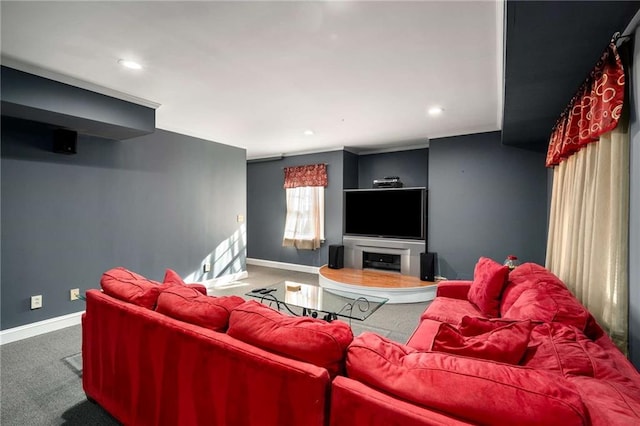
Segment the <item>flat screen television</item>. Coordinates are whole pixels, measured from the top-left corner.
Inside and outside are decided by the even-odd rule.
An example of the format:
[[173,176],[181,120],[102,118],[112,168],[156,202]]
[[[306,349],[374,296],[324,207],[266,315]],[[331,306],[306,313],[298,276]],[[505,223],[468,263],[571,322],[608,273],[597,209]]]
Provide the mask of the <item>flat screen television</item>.
[[425,188],[395,188],[391,189],[376,189],[344,190],[344,235],[423,240],[426,240],[426,196],[427,192]]

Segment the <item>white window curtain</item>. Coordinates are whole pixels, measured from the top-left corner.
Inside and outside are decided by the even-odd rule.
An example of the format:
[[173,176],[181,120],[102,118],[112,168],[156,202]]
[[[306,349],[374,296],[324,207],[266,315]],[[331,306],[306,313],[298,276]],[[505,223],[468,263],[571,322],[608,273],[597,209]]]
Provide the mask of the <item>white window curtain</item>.
[[588,145],[559,164],[554,170],[546,266],[564,281],[567,285],[589,310],[608,333],[619,348],[626,353],[628,348],[628,259],[629,209],[629,144],[628,121],[622,117],[615,129],[600,136],[599,141]]
[[288,167],[284,168],[284,187],[286,191],[286,209],[285,228],[282,246],[302,249],[314,250],[319,248],[324,239],[324,188],[328,186],[327,164],[312,164],[310,165]]
[[286,188],[286,211],[285,228],[283,242],[283,246],[288,247],[295,247],[299,249],[303,249],[314,250],[320,248],[321,243],[324,239],[324,187],[320,186],[301,186],[303,187]]

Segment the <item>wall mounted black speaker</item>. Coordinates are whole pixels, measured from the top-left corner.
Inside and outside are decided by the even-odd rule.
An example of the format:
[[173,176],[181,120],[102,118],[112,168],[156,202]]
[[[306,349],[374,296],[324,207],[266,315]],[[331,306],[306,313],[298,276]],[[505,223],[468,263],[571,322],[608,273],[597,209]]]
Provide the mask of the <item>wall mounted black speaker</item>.
[[77,154],[77,132],[75,131],[64,129],[56,129],[54,132],[53,152],[57,153],[68,154]]
[[423,281],[429,281],[433,282],[435,279],[435,271],[436,257],[436,253],[430,252],[425,253],[420,253],[420,279]]
[[332,269],[340,269],[344,267],[344,245],[329,245],[329,258],[328,267]]

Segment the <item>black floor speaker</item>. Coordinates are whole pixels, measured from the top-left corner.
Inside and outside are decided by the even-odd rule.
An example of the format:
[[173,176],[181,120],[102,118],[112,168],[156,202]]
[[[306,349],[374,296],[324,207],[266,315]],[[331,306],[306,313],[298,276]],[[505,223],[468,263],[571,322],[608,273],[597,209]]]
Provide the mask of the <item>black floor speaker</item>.
[[332,269],[340,269],[344,267],[344,245],[329,245],[329,258],[328,267]]
[[435,271],[436,257],[436,253],[430,252],[420,253],[420,279],[423,281],[435,281]]

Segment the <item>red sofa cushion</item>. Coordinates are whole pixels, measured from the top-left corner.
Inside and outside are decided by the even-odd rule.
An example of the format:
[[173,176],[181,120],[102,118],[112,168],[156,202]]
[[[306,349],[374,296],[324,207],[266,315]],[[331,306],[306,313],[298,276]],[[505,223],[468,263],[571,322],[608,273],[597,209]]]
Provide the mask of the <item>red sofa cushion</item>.
[[202,295],[198,290],[182,285],[174,285],[161,292],[158,298],[157,303],[156,311],[170,317],[216,331],[225,331],[228,325],[230,313],[234,308],[244,303],[244,299],[236,296],[215,297]]
[[[581,349],[576,346],[572,347],[570,352],[566,347],[562,367],[568,380],[575,385],[589,411],[591,422],[595,425],[640,425],[640,375],[625,356],[616,348],[609,346],[610,341],[597,343],[592,341],[579,331],[574,328],[556,324],[548,324],[554,328],[572,328],[575,332],[575,340],[584,352],[580,357],[587,358],[580,361],[587,372],[593,370],[593,377],[589,374],[576,374],[575,355]],[[571,359],[568,355],[574,355]]]
[[513,323],[519,322],[521,320],[511,320],[499,318],[491,318],[493,319],[469,316],[464,316],[460,322],[458,328],[460,332],[463,336],[474,336],[489,332]]
[[538,287],[525,290],[504,314],[503,318],[526,319],[535,320],[545,322],[556,322],[576,327],[580,330],[585,329],[590,316],[589,312],[583,307],[567,289],[563,289],[546,283],[539,283]]
[[503,292],[500,307],[500,313],[502,317],[525,290],[538,287],[542,283],[557,287],[561,289],[566,289],[565,284],[557,277],[547,269],[535,263],[525,263],[516,268],[509,274],[508,283]]
[[366,332],[354,339],[347,352],[347,376],[416,404],[481,424],[554,425],[568,426],[589,424],[584,405],[574,386],[556,374],[505,364],[434,352],[420,352],[372,333]]
[[468,293],[468,300],[478,307],[481,312],[487,316],[494,317],[499,317],[500,300],[502,292],[507,282],[509,271],[508,267],[500,264],[486,257],[481,257],[475,267],[474,274],[474,278]]
[[109,270],[104,273],[101,278],[100,283],[104,293],[112,297],[149,309],[154,309],[161,290],[160,283],[146,278],[134,272],[128,270],[122,267],[118,267]]
[[526,352],[533,323],[527,321],[511,323],[479,335],[473,336],[463,336],[459,330],[448,324],[442,323],[435,336],[431,350],[489,360],[511,364],[518,364]]
[[165,275],[163,281],[163,289],[175,285],[182,286],[186,286],[194,289],[204,295],[207,295],[207,291],[205,286],[201,284],[197,283],[186,284],[182,279],[178,273],[171,269],[166,269]]
[[465,300],[443,297],[436,297],[422,314],[420,320],[429,319],[437,321],[444,322],[454,325],[459,324],[463,317],[468,316],[474,317],[484,315],[472,303],[467,300]]
[[334,426],[342,425],[347,426],[456,426],[478,426],[435,410],[429,410],[412,403],[382,392],[363,383],[343,376],[338,376],[332,382],[329,425]]
[[290,317],[256,301],[249,301],[231,311],[227,334],[233,337],[266,350],[295,359],[314,364],[327,369],[332,376],[342,372],[346,349],[353,339],[353,335],[349,326],[341,321],[327,322],[323,320],[306,317]]
[[523,361],[523,365],[534,369],[554,371],[567,375],[585,375],[593,377],[594,373],[592,361],[579,340],[576,329],[559,323],[546,323],[538,325],[532,332],[528,349]]
[[570,376],[568,379],[576,388],[582,397],[585,405],[588,409],[590,420],[592,425],[598,425],[607,426],[616,425],[627,426],[640,424],[640,398],[637,391],[627,386],[621,386],[617,383],[585,376]]
[[584,306],[580,303],[561,280],[542,266],[532,263],[526,263],[512,271],[509,277],[509,283],[504,291],[500,307],[501,317],[515,319],[528,319],[546,322],[556,322],[574,326],[583,331],[587,329],[591,316]]

